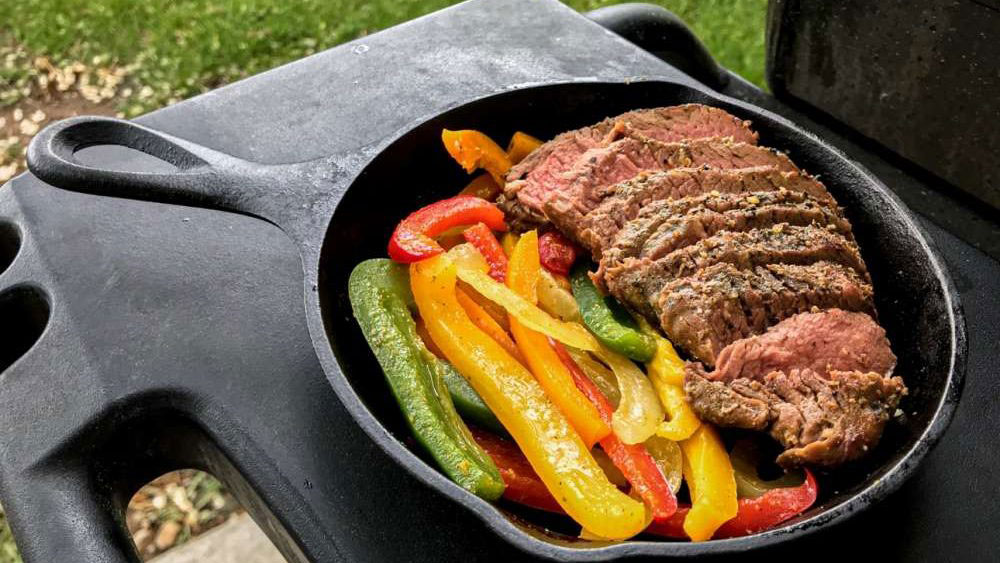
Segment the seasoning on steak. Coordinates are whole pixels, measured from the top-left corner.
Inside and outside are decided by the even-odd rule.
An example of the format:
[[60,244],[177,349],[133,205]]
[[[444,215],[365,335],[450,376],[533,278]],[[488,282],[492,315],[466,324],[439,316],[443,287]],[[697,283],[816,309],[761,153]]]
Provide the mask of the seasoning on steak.
[[710,380],[690,370],[686,374],[685,390],[692,407],[701,419],[718,425],[766,431],[787,449],[776,459],[780,465],[788,467],[803,465],[835,466],[862,456],[878,443],[886,423],[907,391],[900,377],[886,377],[874,372],[832,371],[822,375],[810,369],[796,369],[789,372],[773,371],[758,379],[741,378],[727,383]]
[[742,143],[733,143],[727,140],[705,139],[681,143],[662,143],[657,141],[626,138],[601,148],[593,149],[583,155],[571,171],[564,175],[562,184],[543,185],[534,190],[523,190],[518,193],[519,201],[527,208],[539,210],[567,235],[575,239],[579,221],[604,201],[612,186],[640,175],[676,168],[704,167],[730,169],[768,166],[783,171],[799,171],[787,156],[775,150]]
[[[762,333],[770,326],[795,314],[818,308],[833,308],[874,313],[871,285],[856,270],[836,263],[821,261],[809,265],[786,264],[770,264],[742,270],[729,263],[721,263],[702,269],[690,276],[669,281],[655,298],[655,308],[661,327],[672,341],[706,364],[713,365],[718,354],[725,346],[739,339]],[[625,301],[636,301],[616,291],[615,296]]]
[[768,264],[808,264],[824,261],[840,264],[855,270],[865,282],[869,281],[867,271],[856,244],[839,233],[817,226],[793,226],[780,222],[769,227],[744,231],[724,231],[669,253],[657,259],[628,257],[618,263],[604,259],[603,280],[609,291],[634,309],[648,314],[654,311],[653,304],[660,291],[670,280],[691,275],[699,270],[720,263],[729,263],[742,270]]
[[896,363],[896,358],[892,351],[884,329],[868,314],[831,309],[818,313],[805,313],[793,316],[777,324],[761,335],[736,341],[723,349],[717,357],[714,372],[708,375],[713,380],[730,381],[740,378],[751,378],[773,371],[789,372],[794,369],[810,369],[819,373],[834,371],[860,371],[891,375]]
[[[839,209],[832,200],[815,198],[805,193],[780,188],[774,191],[756,191],[744,193],[723,193],[715,190],[695,196],[676,199],[661,199],[647,203],[633,220],[626,221],[619,231],[615,225],[614,210],[622,208],[597,209],[584,220],[591,225],[595,224],[594,216],[601,212],[608,228],[602,228],[604,240],[601,254],[602,268],[610,267],[629,257],[641,257],[655,259],[722,231],[742,231],[758,228],[768,228],[781,223],[800,226],[817,225],[840,233],[852,240],[850,223],[840,215]],[[617,232],[610,240],[610,244],[604,243],[612,229]]]

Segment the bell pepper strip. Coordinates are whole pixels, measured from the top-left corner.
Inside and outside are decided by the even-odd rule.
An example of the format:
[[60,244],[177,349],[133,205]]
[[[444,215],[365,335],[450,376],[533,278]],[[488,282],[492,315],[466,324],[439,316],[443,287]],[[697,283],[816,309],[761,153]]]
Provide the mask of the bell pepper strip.
[[417,333],[426,348],[437,357],[443,359],[444,355],[436,345],[431,338],[422,319],[418,316],[414,319]]
[[804,475],[801,470],[786,472],[776,479],[768,480],[762,479],[757,469],[765,457],[753,440],[745,438],[736,442],[730,452],[730,459],[734,469],[734,476],[736,480],[738,497],[743,498],[758,498],[773,489],[796,487],[804,481]]
[[499,185],[503,185],[505,175],[512,165],[507,153],[489,137],[481,132],[473,130],[464,130],[454,131],[442,129],[442,141],[449,154],[470,174],[477,169],[481,168],[487,171]]
[[[650,509],[654,520],[666,520],[676,511],[677,504],[676,498],[659,466],[643,445],[639,444],[627,445],[612,433],[600,441],[601,446]],[[602,419],[610,425],[614,409],[600,390],[579,368],[560,343],[552,341],[552,345],[561,360],[572,375],[573,382],[577,387],[596,407]]]
[[[717,539],[739,537],[762,532],[773,528],[803,512],[814,504],[818,495],[818,487],[813,474],[806,468],[805,480],[800,486],[772,489],[757,498],[742,498],[738,500],[737,515],[720,526],[712,537]],[[647,533],[678,539],[687,537],[683,525],[690,510],[690,506],[681,506],[673,517],[663,522],[655,522],[646,529]]]
[[519,239],[519,235],[515,233],[509,232],[505,232],[501,238],[500,242],[505,254],[509,257],[511,255],[516,244]]
[[409,296],[405,269],[387,259],[372,259],[357,264],[350,277],[348,291],[354,314],[417,441],[424,447],[446,475],[460,486],[485,499],[494,500],[503,493],[503,483],[499,472],[488,456],[475,443],[457,413],[435,363],[440,362],[421,342],[408,306]]
[[654,459],[668,483],[672,492],[676,494],[683,482],[683,458],[679,443],[656,436],[652,436],[643,443],[646,449]]
[[511,138],[508,144],[506,153],[512,164],[518,163],[536,149],[544,143],[542,141],[524,132],[518,131]]
[[473,288],[483,296],[504,308],[508,314],[518,319],[521,324],[530,329],[542,333],[568,345],[588,351],[595,351],[601,346],[594,336],[580,324],[564,322],[554,318],[506,286],[495,281],[484,272],[469,268],[458,267],[457,272],[459,279]]
[[588,273],[589,265],[586,261],[581,261],[573,270],[570,277],[573,295],[577,301],[584,323],[604,345],[613,351],[638,361],[646,362],[652,359],[656,349],[656,345],[652,338],[640,332],[635,322],[625,309],[615,300],[609,296],[603,296],[591,280]]
[[501,188],[489,173],[483,173],[476,177],[465,186],[457,195],[468,195],[478,197],[492,202],[499,195]]
[[564,276],[568,275],[579,253],[578,248],[557,231],[547,231],[539,237],[539,251],[541,264],[547,271]]
[[390,258],[400,263],[412,263],[441,253],[445,250],[432,238],[454,227],[474,224],[481,222],[491,229],[497,231],[506,231],[503,212],[492,203],[474,196],[460,195],[430,204],[412,213],[398,224],[389,242],[388,251]]
[[[512,315],[509,320],[512,333],[523,358],[548,397],[566,417],[579,434],[589,449],[599,440],[611,433],[611,428],[601,417],[594,405],[573,385],[573,378],[545,335],[527,328]],[[541,274],[538,250],[538,237],[536,231],[529,231],[521,236],[510,258],[507,279],[508,287],[534,305],[537,300],[536,288]]]
[[683,472],[692,500],[692,506],[683,522],[683,531],[694,541],[702,541],[710,539],[721,525],[737,515],[738,507],[736,488],[733,469],[724,445],[713,427],[708,424],[702,424],[691,437],[679,443],[683,452]]
[[456,287],[456,299],[468,315],[471,321],[481,330],[492,338],[517,360],[523,364],[524,359],[517,345],[510,336],[499,324],[462,289]]
[[593,354],[614,372],[618,385],[620,399],[612,420],[612,430],[625,444],[635,444],[643,442],[655,433],[665,414],[658,398],[648,378],[631,360],[602,347]]
[[657,393],[667,415],[667,420],[659,424],[656,432],[658,436],[675,441],[681,441],[691,436],[701,423],[687,401],[683,390],[684,364],[669,341],[663,337],[643,318],[637,319],[641,331],[651,337],[656,342],[656,351],[652,359],[646,364],[648,377]]
[[532,467],[563,509],[578,523],[604,537],[619,539],[631,537],[643,529],[645,512],[643,505],[619,491],[607,478],[569,422],[547,397],[530,372],[487,335],[474,326],[455,299],[456,269],[446,256],[438,256],[411,265],[410,282],[416,304],[432,338],[454,367],[467,379],[512,436]]
[[502,247],[490,229],[484,223],[479,223],[463,231],[463,237],[479,251],[489,265],[489,275],[500,283],[505,283],[508,259]]
[[565,515],[565,512],[546,487],[515,443],[484,431],[473,427],[471,431],[476,442],[490,457],[497,466],[505,485],[503,498],[532,508]]

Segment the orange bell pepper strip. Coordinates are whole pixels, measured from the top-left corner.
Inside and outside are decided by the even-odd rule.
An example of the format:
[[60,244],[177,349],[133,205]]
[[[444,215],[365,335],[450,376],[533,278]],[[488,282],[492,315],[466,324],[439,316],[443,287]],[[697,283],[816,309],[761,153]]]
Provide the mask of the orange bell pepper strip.
[[[563,363],[545,335],[527,328],[511,315],[509,321],[514,339],[532,372],[547,395],[570,421],[589,448],[612,432],[609,422],[602,420],[598,410],[574,384],[571,373]],[[507,279],[510,288],[533,304],[537,302],[537,283],[541,273],[539,261],[537,232],[531,231],[521,236],[510,258]]]
[[525,363],[519,349],[508,333],[475,301],[468,294],[460,288],[456,288],[456,299],[468,315],[471,321],[481,330],[488,335],[521,363]]
[[473,130],[464,130],[454,131],[442,129],[442,140],[448,153],[470,174],[477,169],[481,168],[487,171],[499,185],[503,185],[505,175],[512,165],[507,153],[491,139],[481,132]]
[[524,132],[519,131],[514,133],[509,142],[507,149],[507,156],[513,164],[518,163],[536,149],[544,143],[542,141]]
[[[610,433],[599,442],[602,448],[630,482],[633,489],[650,508],[654,521],[668,520],[677,509],[677,501],[665,476],[647,449],[641,444],[625,444],[614,433]],[[614,409],[595,383],[584,374],[560,343],[552,342],[558,356],[571,373],[574,384],[595,406],[606,424],[611,424]]]
[[460,191],[458,195],[469,195],[492,201],[499,195],[501,188],[489,173],[483,173],[472,180]]
[[492,232],[485,224],[479,223],[463,231],[463,235],[466,241],[473,245],[485,259],[489,267],[489,275],[501,283],[505,283],[508,258],[501,245]]
[[452,365],[464,376],[510,433],[530,464],[562,509],[582,526],[603,537],[626,540],[645,528],[645,506],[623,493],[610,482],[566,417],[553,405],[530,372],[498,344],[474,325],[455,299],[456,269],[446,256],[435,257],[410,265],[410,280],[415,302],[430,335]]
[[714,428],[708,424],[701,424],[691,437],[679,443],[683,452],[683,471],[692,499],[692,506],[682,523],[685,534],[694,541],[702,541],[710,539],[721,525],[735,517],[739,509],[734,471],[725,447]]

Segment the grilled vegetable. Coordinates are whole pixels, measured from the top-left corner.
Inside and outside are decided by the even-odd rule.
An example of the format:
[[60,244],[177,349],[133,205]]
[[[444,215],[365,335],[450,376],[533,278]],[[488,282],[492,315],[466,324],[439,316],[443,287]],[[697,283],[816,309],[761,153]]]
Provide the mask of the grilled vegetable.
[[[645,447],[640,444],[626,444],[613,433],[600,441],[601,447],[623,474],[650,509],[654,520],[666,520],[676,511],[677,501],[665,475]],[[610,403],[597,386],[580,370],[561,344],[553,342],[557,355],[572,375],[572,380],[579,389],[594,405],[604,421],[610,423],[612,418],[613,409]]]
[[[411,284],[416,304],[432,338],[455,368],[468,380],[512,436],[536,472],[562,508],[581,525],[604,537],[622,539],[633,536],[644,527],[645,510],[642,504],[622,493],[607,479],[579,436],[546,396],[532,375],[498,344],[473,325],[455,299],[456,269],[446,256],[438,256],[411,265]],[[490,283],[497,283],[482,273]]]
[[734,470],[739,498],[757,498],[774,489],[795,487],[801,485],[805,479],[802,471],[791,471],[784,473],[776,479],[768,480],[762,479],[757,469],[764,460],[764,456],[759,447],[751,439],[740,439],[733,447],[730,453],[730,457]]
[[490,229],[484,223],[478,223],[464,231],[463,236],[485,259],[489,267],[489,275],[500,283],[505,283],[508,259],[502,247]]
[[680,443],[684,456],[683,472],[692,498],[692,505],[683,522],[683,531],[694,541],[703,541],[711,538],[720,526],[737,515],[738,507],[736,487],[732,466],[723,443],[712,426],[707,424],[702,424],[691,437]]
[[508,333],[475,301],[462,288],[456,288],[456,298],[472,322],[481,330],[492,338],[520,362],[525,362],[517,346]]
[[[515,317],[510,316],[510,326],[518,347],[528,366],[548,397],[567,418],[590,449],[599,440],[611,433],[610,420],[604,421],[598,411],[573,383],[573,378],[545,335],[525,327]],[[541,274],[538,250],[538,237],[536,231],[529,231],[521,236],[510,258],[507,280],[508,286],[531,303],[537,302],[536,288]]]
[[512,164],[516,164],[544,143],[542,141],[534,137],[523,132],[517,131],[511,138],[506,151],[508,157]]
[[497,184],[503,185],[505,175],[511,166],[511,161],[506,152],[502,149],[491,139],[483,133],[473,130],[465,130],[453,131],[445,129],[442,132],[442,140],[448,153],[469,173],[481,168],[485,170],[490,174]]
[[[813,474],[806,468],[804,483],[794,487],[771,489],[758,498],[741,498],[738,502],[737,515],[720,526],[712,537],[718,539],[744,536],[768,530],[788,520],[809,508],[817,500],[818,488]],[[658,535],[674,538],[687,538],[683,525],[690,511],[690,507],[685,506],[678,509],[674,516],[665,522],[655,522],[645,531]]]
[[445,250],[432,238],[454,227],[484,222],[491,230],[506,231],[503,212],[493,204],[474,196],[461,195],[433,203],[414,212],[398,224],[390,240],[388,247],[389,256],[395,261],[403,263],[412,263],[441,253]]
[[493,500],[503,493],[503,484],[498,470],[486,454],[477,446],[456,412],[441,376],[440,362],[421,342],[407,304],[410,299],[405,269],[385,259],[372,259],[360,263],[352,272],[349,282],[349,294],[353,310],[364,335],[381,366],[392,391],[415,437],[435,460],[448,477],[464,488],[483,498]]
[[574,268],[570,277],[573,294],[577,301],[585,324],[603,344],[613,351],[639,361],[646,362],[652,359],[656,349],[656,345],[652,338],[639,331],[635,322],[625,309],[610,296],[603,297],[588,275],[589,266],[588,262],[581,262]]
[[520,323],[526,327],[551,337],[559,341],[583,350],[593,351],[599,348],[600,344],[588,330],[579,324],[564,322],[554,318],[504,285],[498,283],[482,271],[460,266],[457,270],[458,277],[486,298],[503,307],[509,314],[518,319]]
[[469,195],[492,201],[499,195],[501,188],[489,173],[483,173],[471,180],[457,195]]
[[664,412],[652,386],[643,372],[629,359],[603,347],[594,354],[614,372],[618,385],[620,399],[612,420],[612,430],[625,444],[635,444],[643,442],[655,433],[658,426],[663,420]]
[[648,377],[657,393],[669,419],[659,424],[656,432],[658,436],[675,441],[681,441],[691,436],[701,423],[687,401],[683,390],[684,364],[669,341],[658,334],[645,319],[639,318],[638,322],[643,333],[651,337],[656,344],[656,351],[652,360],[646,364]]
[[547,231],[539,239],[539,252],[541,264],[545,269],[555,274],[568,275],[578,255],[577,247],[556,231]]
[[566,278],[550,272],[543,270],[537,286],[539,305],[542,309],[563,321],[582,323],[582,318],[576,301],[572,294],[563,284],[569,285]]

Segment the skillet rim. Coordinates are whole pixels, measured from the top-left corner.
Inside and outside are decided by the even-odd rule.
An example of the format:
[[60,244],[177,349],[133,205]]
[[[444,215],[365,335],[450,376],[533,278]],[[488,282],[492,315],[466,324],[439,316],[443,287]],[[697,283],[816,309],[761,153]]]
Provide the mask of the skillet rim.
[[[711,90],[696,82],[687,83],[655,76],[617,81],[585,78],[523,83],[500,88],[450,104],[413,120],[365,150],[367,161],[345,184],[346,188],[329,212],[322,238],[323,244],[334,227],[337,211],[347,193],[384,151],[418,127],[466,105],[524,90],[581,86],[621,86],[657,83],[688,90],[710,100],[704,103],[735,106],[744,114],[741,118],[763,118],[773,121],[777,126],[803,137],[864,180],[889,208],[905,229],[919,244],[922,260],[930,266],[948,312],[947,323],[951,337],[949,369],[941,395],[926,426],[909,449],[885,470],[884,475],[868,484],[845,501],[807,519],[749,536],[696,543],[690,542],[635,540],[599,546],[570,546],[543,541],[520,529],[498,507],[461,488],[409,449],[383,426],[353,388],[332,345],[320,291],[307,287],[308,307],[317,313],[308,315],[311,328],[320,332],[322,343],[318,355],[325,368],[328,381],[353,419],[391,459],[425,485],[471,512],[493,532],[525,553],[551,559],[582,561],[603,561],[619,557],[720,555],[744,552],[807,536],[819,530],[837,525],[897,490],[912,474],[945,432],[959,403],[964,385],[968,345],[964,315],[959,295],[933,240],[898,196],[861,164],[809,131],[770,111]],[[320,252],[315,265],[317,274],[322,275],[325,261]]]

